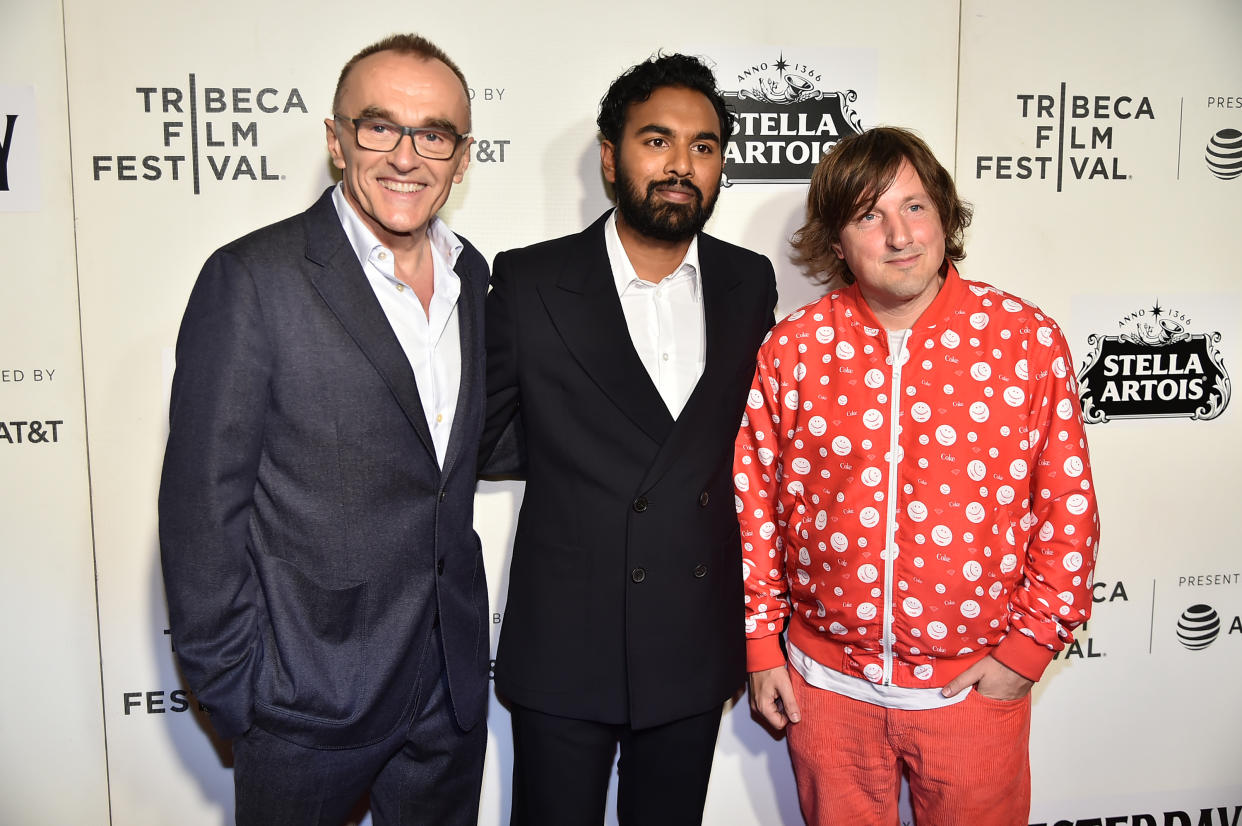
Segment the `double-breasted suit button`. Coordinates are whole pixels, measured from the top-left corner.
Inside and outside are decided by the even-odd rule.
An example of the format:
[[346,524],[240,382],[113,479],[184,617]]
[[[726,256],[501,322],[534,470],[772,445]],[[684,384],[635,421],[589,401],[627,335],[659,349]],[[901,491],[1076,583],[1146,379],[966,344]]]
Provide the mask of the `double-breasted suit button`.
[[631,578],[633,582],[640,583],[644,581],[645,577],[645,570],[641,567],[635,567],[631,573]]
[[695,568],[693,572],[695,577],[700,578],[704,577],[708,573],[708,569],[707,565],[703,564],[698,564]]
[[648,507],[648,499],[644,496],[640,496],[634,501],[632,506],[634,511],[640,513],[645,512]]
[[703,491],[699,498],[699,503],[701,507],[706,507],[710,500],[709,492]]
[[437,561],[436,569],[438,575],[443,575],[445,567],[445,563],[443,559]]

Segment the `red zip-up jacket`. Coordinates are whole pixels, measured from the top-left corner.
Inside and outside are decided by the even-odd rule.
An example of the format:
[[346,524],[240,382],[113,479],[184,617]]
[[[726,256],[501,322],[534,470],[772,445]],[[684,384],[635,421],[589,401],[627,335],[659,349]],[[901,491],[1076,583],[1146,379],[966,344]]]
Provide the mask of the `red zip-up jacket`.
[[987,654],[1034,681],[1090,613],[1092,572],[1098,545],[1098,515],[1072,361],[1059,326],[1036,307],[983,283],[964,281],[950,264],[942,288],[910,332],[897,359],[890,352],[888,336],[853,285],[835,290],[776,324],[762,347],[736,447],[734,478],[743,543],[748,669],[755,672],[785,663],[777,637],[788,621],[788,640],[816,661],[848,675],[899,687],[938,688]]

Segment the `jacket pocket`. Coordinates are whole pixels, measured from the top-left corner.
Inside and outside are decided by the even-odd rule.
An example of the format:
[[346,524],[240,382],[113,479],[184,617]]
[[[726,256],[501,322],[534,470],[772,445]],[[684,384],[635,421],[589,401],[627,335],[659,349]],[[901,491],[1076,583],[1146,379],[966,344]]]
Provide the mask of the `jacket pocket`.
[[279,712],[328,723],[346,724],[357,718],[366,704],[365,656],[368,630],[365,582],[320,583],[292,563],[279,557],[263,556],[257,560],[266,603],[268,621],[266,654],[259,680],[258,704]]

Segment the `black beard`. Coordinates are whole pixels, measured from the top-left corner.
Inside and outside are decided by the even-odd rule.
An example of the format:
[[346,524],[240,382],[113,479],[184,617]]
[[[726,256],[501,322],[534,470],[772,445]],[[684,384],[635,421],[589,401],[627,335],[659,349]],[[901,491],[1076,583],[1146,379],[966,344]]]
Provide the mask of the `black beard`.
[[[714,210],[716,196],[705,203],[701,190],[690,181],[674,177],[649,183],[644,197],[638,191],[633,181],[625,172],[618,156],[616,166],[616,182],[614,186],[618,210],[625,223],[641,235],[664,242],[681,242],[690,240],[702,229]],[[657,199],[656,193],[657,187],[670,185],[685,187],[695,192],[694,200],[685,204],[676,204]]]

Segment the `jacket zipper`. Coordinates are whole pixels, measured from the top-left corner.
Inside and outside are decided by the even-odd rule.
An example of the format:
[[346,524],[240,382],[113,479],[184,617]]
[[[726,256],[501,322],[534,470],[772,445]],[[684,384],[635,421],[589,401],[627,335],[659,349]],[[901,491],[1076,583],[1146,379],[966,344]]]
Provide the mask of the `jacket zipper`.
[[882,685],[892,686],[893,656],[893,617],[894,607],[893,584],[896,550],[895,536],[898,487],[899,421],[901,406],[902,353],[906,351],[906,345],[912,331],[906,329],[900,333],[896,348],[891,347],[893,339],[889,338],[892,372],[889,423],[889,457],[884,560],[884,615],[882,645],[883,667]]

